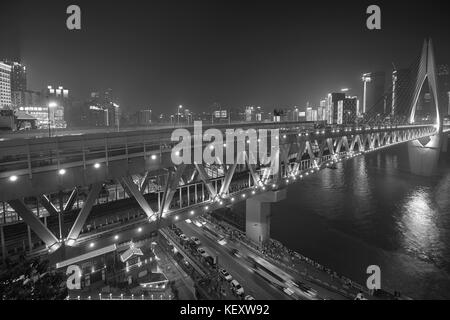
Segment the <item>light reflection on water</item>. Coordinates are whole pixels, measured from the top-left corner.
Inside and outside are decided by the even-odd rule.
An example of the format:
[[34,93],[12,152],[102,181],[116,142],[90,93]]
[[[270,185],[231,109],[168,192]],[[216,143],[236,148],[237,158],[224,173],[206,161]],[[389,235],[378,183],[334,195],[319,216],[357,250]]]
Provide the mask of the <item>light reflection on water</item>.
[[450,298],[450,161],[441,161],[439,176],[428,178],[410,175],[406,146],[399,146],[380,153],[354,159],[341,165],[335,170],[327,169],[301,183],[289,187],[288,197],[285,201],[272,205],[272,237],[279,240],[288,246],[364,284],[366,278],[365,269],[369,264],[378,264],[382,269],[382,285],[387,288],[399,290],[415,298]]

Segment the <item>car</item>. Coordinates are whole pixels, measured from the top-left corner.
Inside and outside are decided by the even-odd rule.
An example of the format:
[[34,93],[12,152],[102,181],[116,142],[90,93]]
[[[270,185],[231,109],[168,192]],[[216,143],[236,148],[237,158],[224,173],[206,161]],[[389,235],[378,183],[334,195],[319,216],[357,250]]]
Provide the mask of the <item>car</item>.
[[199,239],[197,237],[193,236],[189,239],[196,245],[199,246],[201,243]]
[[187,241],[190,239],[184,234],[180,234],[179,236],[182,241]]
[[202,227],[202,224],[197,220],[192,220],[193,224],[194,224],[198,227]]
[[232,281],[233,279],[231,275],[224,269],[220,268],[222,269],[219,269],[219,273],[221,277],[228,281]]
[[192,220],[188,219],[186,219],[185,222],[189,224],[193,223],[192,222]]
[[242,256],[242,255],[238,249],[232,248],[230,251],[232,255],[237,256],[235,257],[241,258]]
[[182,230],[178,228],[176,228],[175,230],[174,228],[174,232],[177,236],[181,236],[179,235],[183,234]]
[[241,286],[237,280],[232,280],[231,282],[231,286],[233,290],[237,295],[242,296],[244,294],[244,290],[242,286]]
[[226,239],[222,237],[218,240],[217,241],[220,245],[225,246],[227,243]]
[[247,300],[255,300],[255,298],[254,297],[250,295],[246,295],[244,299]]
[[199,247],[198,249],[197,247],[197,251],[200,255],[204,256],[206,253],[205,249],[203,247]]
[[294,295],[294,291],[289,288],[284,288],[283,291],[289,296],[290,296]]
[[172,224],[168,227],[172,230],[175,230],[177,228],[175,224]]

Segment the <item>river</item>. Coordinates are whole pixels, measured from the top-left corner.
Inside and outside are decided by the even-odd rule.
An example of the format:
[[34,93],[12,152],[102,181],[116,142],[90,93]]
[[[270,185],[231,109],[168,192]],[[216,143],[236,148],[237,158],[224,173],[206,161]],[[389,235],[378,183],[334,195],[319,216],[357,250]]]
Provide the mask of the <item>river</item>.
[[340,164],[337,169],[326,169],[289,187],[287,200],[272,205],[271,237],[280,241],[288,247],[311,258],[345,276],[365,284],[367,276],[366,269],[369,265],[378,265],[381,269],[381,286],[388,290],[396,290],[415,299],[450,299],[450,158],[446,155],[442,156],[437,175],[432,177],[423,177],[412,175],[409,171],[408,153],[406,143],[382,151],[353,159]]

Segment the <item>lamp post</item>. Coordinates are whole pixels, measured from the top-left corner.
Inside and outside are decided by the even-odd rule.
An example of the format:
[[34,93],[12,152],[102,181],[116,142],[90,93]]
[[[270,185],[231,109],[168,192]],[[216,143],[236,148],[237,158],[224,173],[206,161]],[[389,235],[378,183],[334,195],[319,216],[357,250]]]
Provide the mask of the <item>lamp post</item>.
[[183,107],[184,106],[180,105],[178,106],[177,115],[177,122],[179,126],[179,120],[180,112]]
[[48,105],[48,129],[49,137],[51,137],[51,130],[50,113],[50,108],[54,108],[57,107],[57,103],[55,102],[50,102]]
[[367,95],[367,83],[370,82],[371,82],[371,74],[369,73],[365,73],[367,74],[363,74],[362,79],[362,80],[364,83],[363,100],[363,109],[362,111],[363,115],[366,111]]

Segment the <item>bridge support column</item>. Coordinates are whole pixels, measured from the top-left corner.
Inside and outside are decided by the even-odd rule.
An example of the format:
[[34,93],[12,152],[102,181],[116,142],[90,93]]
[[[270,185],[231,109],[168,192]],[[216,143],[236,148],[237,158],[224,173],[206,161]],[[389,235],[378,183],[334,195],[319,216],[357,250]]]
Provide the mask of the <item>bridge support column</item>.
[[36,234],[47,246],[51,251],[54,251],[60,247],[60,245],[57,237],[41,222],[39,218],[35,216],[33,212],[24,204],[22,200],[12,200],[8,202],[10,205],[24,221]]
[[448,146],[449,142],[448,139],[448,135],[446,134],[445,133],[442,137],[442,151],[443,153],[447,153],[448,151]]
[[73,244],[78,238],[95,202],[100,192],[102,187],[102,183],[94,183],[91,187],[86,200],[75,221],[67,237],[69,247],[73,245]]
[[255,197],[246,200],[246,236],[256,243],[261,244],[270,238],[270,225],[271,203],[278,202],[286,198],[287,190],[283,188],[282,190],[270,191]]
[[445,140],[442,135],[434,135],[436,136],[427,137],[420,139],[408,142],[408,153],[409,157],[410,169],[411,173],[422,176],[431,176],[436,173],[440,153],[442,149],[442,141]]
[[2,262],[4,263],[6,259],[7,255],[7,253],[5,241],[3,226],[0,226],[0,237],[2,252]]

